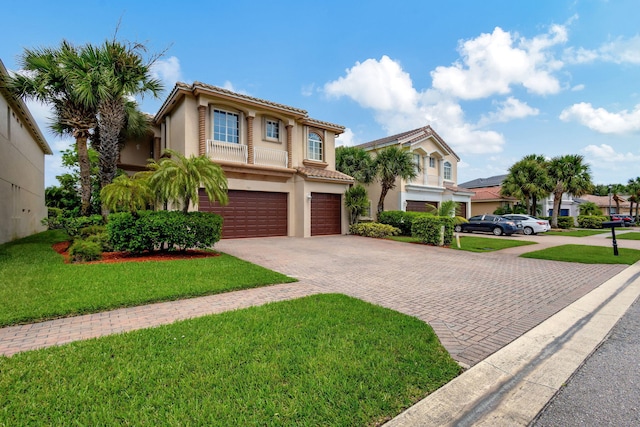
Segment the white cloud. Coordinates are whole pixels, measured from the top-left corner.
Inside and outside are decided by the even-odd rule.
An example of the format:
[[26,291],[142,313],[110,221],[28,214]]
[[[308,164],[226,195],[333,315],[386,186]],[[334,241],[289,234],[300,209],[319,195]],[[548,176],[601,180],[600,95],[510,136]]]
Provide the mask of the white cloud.
[[588,63],[596,61],[610,62],[618,64],[628,63],[631,64],[640,64],[640,35],[635,36],[627,39],[619,37],[612,41],[604,44],[596,49],[592,50],[584,48],[569,48],[565,50],[564,55],[566,61],[578,64]]
[[477,99],[496,94],[510,94],[512,85],[521,85],[535,94],[552,94],[560,91],[560,83],[551,73],[562,67],[562,62],[555,60],[551,52],[551,48],[567,41],[566,29],[562,26],[554,25],[547,34],[540,35],[529,40],[524,38],[514,40],[517,36],[496,27],[491,34],[482,34],[477,38],[461,42],[458,49],[463,60],[448,67],[440,66],[431,72],[434,88],[462,99]]
[[154,76],[162,81],[166,88],[170,88],[174,86],[177,81],[182,81],[182,75],[179,58],[172,56],[165,60],[161,59],[156,60],[151,67],[151,71]]
[[315,91],[315,83],[311,83],[311,84],[303,86],[301,89],[301,94],[306,97],[311,96],[312,96]]
[[610,145],[604,144],[599,145],[589,145],[583,149],[584,152],[598,162],[620,163],[623,162],[637,163],[640,159],[640,155],[637,155],[630,152],[624,153],[616,153],[614,149]]
[[337,138],[336,139],[335,144],[336,142],[336,147],[339,146],[353,146],[358,144],[356,141],[355,135],[353,131],[349,128],[346,128],[344,132]]
[[513,97],[510,97],[503,101],[495,103],[498,105],[497,110],[486,115],[479,121],[478,125],[483,125],[500,122],[507,122],[514,119],[519,119],[531,116],[535,116],[539,114],[539,109],[531,107],[525,102],[519,100]]
[[559,118],[565,122],[574,121],[579,123],[595,131],[606,134],[617,134],[637,132],[640,131],[640,104],[635,106],[634,111],[623,110],[616,113],[609,112],[603,108],[595,108],[589,103],[582,102],[565,109],[561,113]]
[[579,84],[572,87],[571,90],[572,91],[576,92],[577,91],[581,91],[585,89],[585,85],[583,84]]
[[337,97],[348,96],[357,102],[363,107],[381,111],[393,111],[410,112],[415,108],[417,93],[414,88],[409,74],[403,71],[400,64],[385,55],[378,61],[374,59],[368,59],[362,63],[358,62],[351,68],[346,70],[346,75],[324,85],[324,92],[329,95]]

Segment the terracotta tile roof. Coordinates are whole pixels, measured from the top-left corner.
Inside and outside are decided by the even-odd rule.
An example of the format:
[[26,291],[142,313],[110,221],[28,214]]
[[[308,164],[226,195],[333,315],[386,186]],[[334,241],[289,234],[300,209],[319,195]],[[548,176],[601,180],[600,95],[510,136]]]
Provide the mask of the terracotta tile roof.
[[474,194],[475,190],[469,190],[469,189],[454,185],[446,184],[445,183],[445,188],[450,191],[459,193],[464,192],[462,193]]
[[[598,207],[602,208],[605,207],[609,207],[609,196],[584,195],[574,200],[581,202],[591,202],[595,203]],[[624,196],[619,196],[620,200],[620,209],[624,208],[629,209],[630,207],[630,203]],[[611,201],[611,206],[616,207],[615,201],[612,196]]]
[[350,183],[354,182],[354,178],[350,176],[337,171],[334,171],[325,169],[306,167],[298,167],[297,170],[298,173],[307,178],[313,178],[326,180],[339,181],[344,181],[344,183]]
[[478,188],[474,188],[475,195],[471,199],[472,202],[491,201],[499,200],[512,201],[517,201],[517,199],[513,197],[509,197],[501,196],[500,194],[501,186],[494,186],[492,187]]
[[428,137],[432,137],[437,140],[442,147],[457,158],[459,160],[458,156],[444,140],[429,125],[423,127],[404,132],[361,144],[357,145],[357,147],[365,149],[371,149],[388,145],[397,144],[410,144]]

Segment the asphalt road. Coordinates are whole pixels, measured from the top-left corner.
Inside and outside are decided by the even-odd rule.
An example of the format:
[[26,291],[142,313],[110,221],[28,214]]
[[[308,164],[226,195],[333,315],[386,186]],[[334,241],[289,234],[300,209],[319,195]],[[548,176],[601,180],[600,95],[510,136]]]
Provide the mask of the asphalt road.
[[584,363],[548,405],[530,425],[534,427],[561,426],[565,427],[580,426],[640,426],[640,299],[633,304],[612,330],[609,336],[602,344]]

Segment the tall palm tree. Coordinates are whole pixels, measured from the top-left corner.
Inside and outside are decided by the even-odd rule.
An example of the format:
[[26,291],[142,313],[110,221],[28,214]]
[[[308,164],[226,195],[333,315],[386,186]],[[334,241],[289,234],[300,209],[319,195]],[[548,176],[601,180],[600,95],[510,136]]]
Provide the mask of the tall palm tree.
[[198,191],[201,186],[205,189],[210,201],[217,201],[224,205],[228,203],[227,191],[228,187],[227,180],[220,166],[214,163],[205,155],[187,157],[176,151],[167,149],[158,162],[150,161],[148,166],[152,172],[149,177],[150,184],[157,192],[161,200],[172,202],[182,207],[183,212],[187,213],[191,202],[198,206]]
[[506,196],[515,197],[523,202],[529,214],[534,216],[537,215],[537,206],[539,198],[545,198],[551,193],[552,187],[547,170],[547,162],[543,155],[530,154],[524,157],[510,167],[508,176],[502,181],[501,191],[501,195]]
[[50,105],[53,111],[53,115],[51,127],[55,132],[72,136],[75,140],[78,155],[80,174],[81,214],[86,215],[90,214],[91,198],[91,175],[87,141],[96,125],[97,103],[83,97],[76,91],[75,83],[79,76],[87,75],[90,71],[86,64],[80,61],[79,49],[68,42],[63,40],[58,48],[25,49],[19,60],[19,65],[26,72],[15,74],[7,79],[6,85],[14,94],[25,99],[32,99]]
[[336,170],[351,176],[357,181],[364,184],[368,184],[374,181],[376,174],[375,166],[373,160],[368,152],[362,148],[354,147],[336,147]]
[[568,193],[578,197],[588,193],[593,189],[589,164],[584,163],[584,157],[580,155],[565,155],[553,158],[549,164],[548,173],[554,183],[553,193],[554,199],[551,226],[557,228],[557,220],[560,208],[563,193]]
[[377,207],[377,213],[379,214],[384,211],[384,200],[389,191],[395,188],[397,179],[400,178],[406,180],[414,179],[417,175],[419,171],[415,164],[411,153],[397,146],[391,146],[379,152],[374,162],[377,172],[377,177],[381,184],[381,193]]

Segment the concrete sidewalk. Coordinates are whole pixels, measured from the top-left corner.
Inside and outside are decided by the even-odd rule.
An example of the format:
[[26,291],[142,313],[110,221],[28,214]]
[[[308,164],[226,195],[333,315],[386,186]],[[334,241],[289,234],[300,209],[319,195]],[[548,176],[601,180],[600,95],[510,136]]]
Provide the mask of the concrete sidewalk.
[[527,426],[603,340],[640,294],[640,263],[628,268],[500,350],[487,358],[386,424],[385,427],[432,426]]

